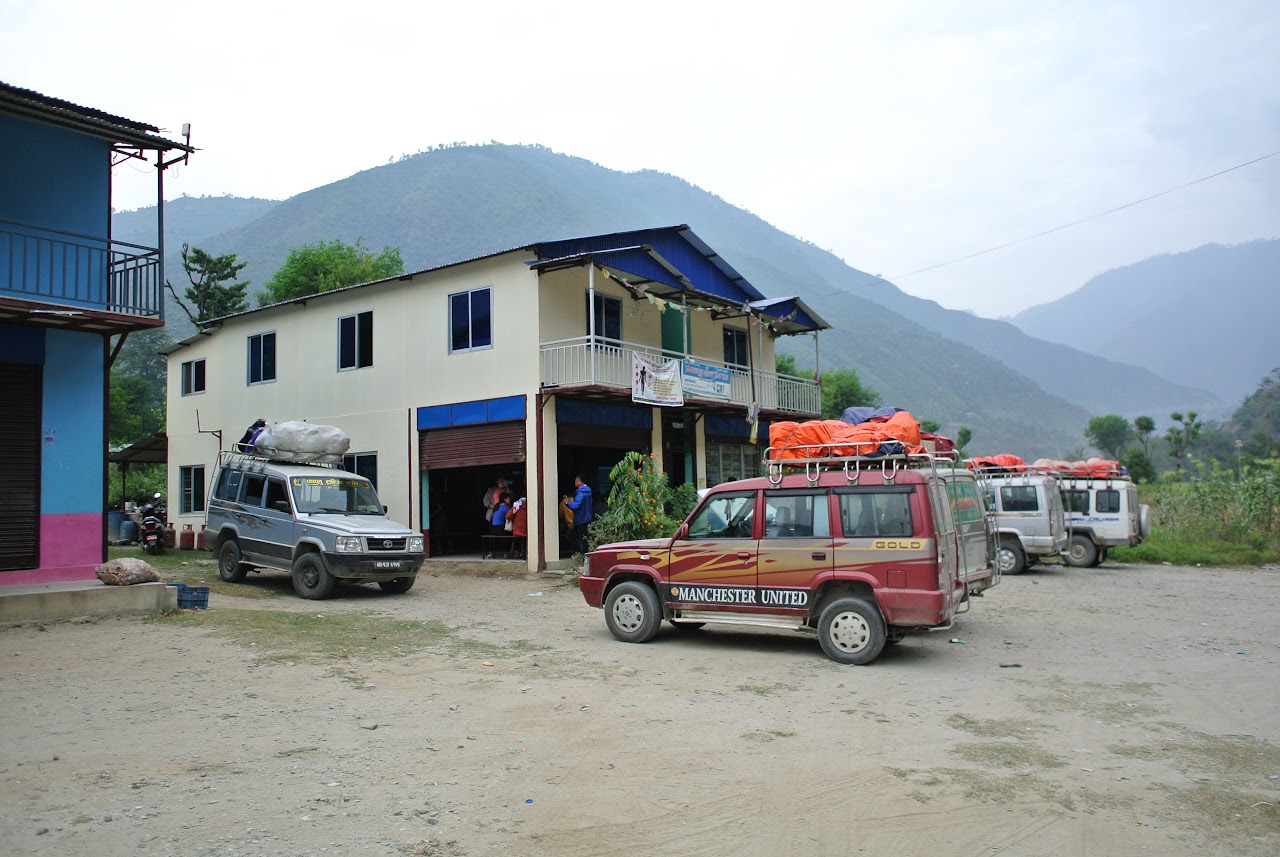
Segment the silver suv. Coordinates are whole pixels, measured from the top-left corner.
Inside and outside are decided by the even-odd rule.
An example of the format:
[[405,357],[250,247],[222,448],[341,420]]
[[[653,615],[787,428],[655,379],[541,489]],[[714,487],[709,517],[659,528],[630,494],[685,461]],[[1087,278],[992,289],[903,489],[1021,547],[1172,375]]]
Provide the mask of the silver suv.
[[220,578],[229,582],[241,582],[249,572],[267,568],[291,572],[295,592],[307,599],[325,599],[334,594],[338,582],[376,581],[385,592],[406,593],[413,585],[425,557],[423,535],[391,520],[368,479],[333,467],[279,462],[245,454],[222,452],[220,458],[206,515],[206,527],[218,560]]
[[1060,555],[1067,549],[1069,536],[1064,516],[1064,507],[1057,480],[1052,475],[1028,472],[1003,473],[980,469],[979,473],[985,491],[987,508],[993,515],[997,541],[996,560],[1001,574],[1017,575],[1044,557]]

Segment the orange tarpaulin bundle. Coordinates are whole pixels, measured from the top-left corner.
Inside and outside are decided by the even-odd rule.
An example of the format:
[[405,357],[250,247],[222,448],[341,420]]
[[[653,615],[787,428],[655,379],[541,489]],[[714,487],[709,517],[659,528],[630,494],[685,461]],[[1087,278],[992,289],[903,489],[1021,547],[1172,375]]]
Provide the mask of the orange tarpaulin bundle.
[[1017,472],[1022,472],[1028,469],[1026,462],[1019,456],[1011,454],[999,454],[992,456],[975,457],[967,460],[968,469],[974,470],[987,469]]
[[1065,476],[1093,478],[1104,478],[1110,476],[1125,475],[1128,471],[1118,461],[1095,458],[1084,460],[1068,461],[1045,459],[1038,459],[1033,466],[1037,469],[1055,471]]
[[770,457],[775,460],[895,454],[899,452],[918,453],[923,452],[918,422],[907,411],[900,411],[887,418],[877,418],[855,425],[836,420],[820,420],[801,422],[776,422],[770,425]]

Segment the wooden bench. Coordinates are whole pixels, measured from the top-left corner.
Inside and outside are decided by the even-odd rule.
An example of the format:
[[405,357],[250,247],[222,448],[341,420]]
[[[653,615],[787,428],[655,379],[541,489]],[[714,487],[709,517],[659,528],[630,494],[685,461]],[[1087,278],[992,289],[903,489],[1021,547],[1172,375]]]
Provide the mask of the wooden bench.
[[515,541],[517,537],[509,534],[499,535],[491,535],[487,534],[481,536],[481,542],[483,558],[497,558],[500,548],[505,548],[501,551],[505,559],[505,554],[513,552],[515,548]]

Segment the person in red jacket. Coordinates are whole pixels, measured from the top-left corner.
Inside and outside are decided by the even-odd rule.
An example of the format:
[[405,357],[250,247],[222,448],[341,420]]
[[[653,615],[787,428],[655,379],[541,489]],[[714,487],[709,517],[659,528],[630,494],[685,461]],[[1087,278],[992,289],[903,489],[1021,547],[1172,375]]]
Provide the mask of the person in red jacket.
[[513,540],[511,549],[507,555],[508,558],[525,558],[526,554],[527,538],[528,533],[527,526],[528,503],[526,497],[522,495],[513,505],[506,515],[507,519],[512,521],[512,528],[511,533]]

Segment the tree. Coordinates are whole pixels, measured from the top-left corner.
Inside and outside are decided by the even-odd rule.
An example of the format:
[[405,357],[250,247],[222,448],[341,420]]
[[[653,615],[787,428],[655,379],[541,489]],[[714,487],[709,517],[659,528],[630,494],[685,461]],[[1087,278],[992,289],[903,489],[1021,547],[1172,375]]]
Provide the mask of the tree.
[[1150,452],[1149,445],[1150,437],[1155,431],[1155,422],[1150,416],[1137,416],[1134,421],[1134,428],[1137,439],[1149,461]]
[[795,356],[790,354],[775,353],[775,372],[779,374],[796,376],[798,373]]
[[1165,441],[1168,447],[1170,457],[1175,461],[1175,468],[1179,471],[1183,470],[1184,460],[1191,447],[1199,437],[1202,424],[1197,418],[1197,412],[1191,411],[1184,416],[1181,412],[1170,413],[1170,417],[1177,425],[1171,426],[1166,430]]
[[1122,455],[1127,444],[1133,435],[1133,428],[1124,417],[1115,414],[1095,417],[1090,419],[1084,433],[1086,438],[1101,452],[1114,460],[1118,460]]
[[955,440],[957,453],[961,459],[967,457],[966,450],[967,445],[972,439],[972,430],[966,426],[960,426],[957,431]]
[[941,424],[938,421],[930,419],[925,419],[919,421],[920,428],[922,432],[935,433],[941,428]]
[[856,372],[850,369],[835,369],[824,372],[821,381],[821,418],[826,419],[839,419],[845,408],[856,406],[878,407],[882,404],[880,394],[863,386]]
[[404,274],[404,266],[398,248],[385,247],[381,253],[376,255],[363,245],[363,240],[359,238],[354,246],[337,239],[331,241],[320,241],[292,249],[281,267],[266,284],[258,299],[260,307],[363,283]]
[[128,444],[164,429],[163,390],[158,391],[147,379],[138,376],[117,374],[113,372],[110,381],[110,419],[108,427],[108,438],[112,445]]
[[1135,447],[1126,451],[1119,460],[1121,465],[1127,469],[1132,479],[1137,482],[1151,482],[1155,480],[1157,474],[1154,466],[1145,450]]
[[183,269],[192,285],[185,290],[185,296],[196,308],[195,313],[179,298],[170,281],[165,283],[177,303],[195,324],[246,310],[250,307],[246,295],[249,282],[230,284],[248,263],[236,262],[236,253],[215,256],[201,249],[184,244],[182,250]]

